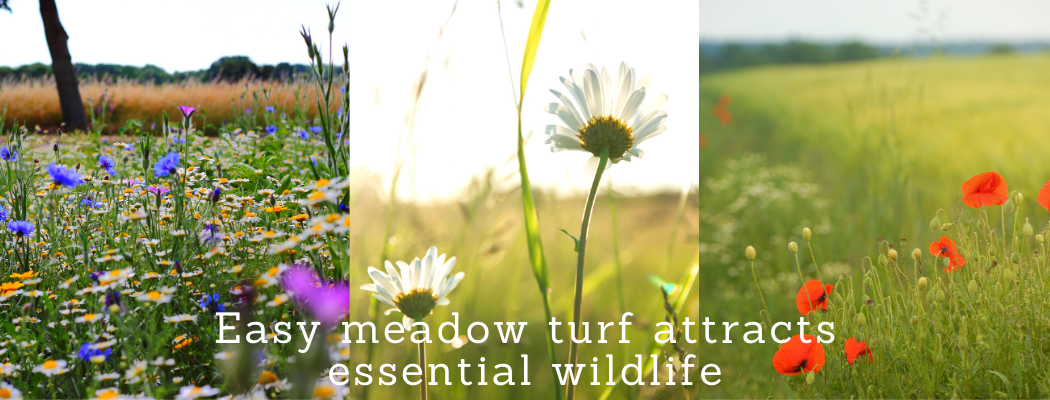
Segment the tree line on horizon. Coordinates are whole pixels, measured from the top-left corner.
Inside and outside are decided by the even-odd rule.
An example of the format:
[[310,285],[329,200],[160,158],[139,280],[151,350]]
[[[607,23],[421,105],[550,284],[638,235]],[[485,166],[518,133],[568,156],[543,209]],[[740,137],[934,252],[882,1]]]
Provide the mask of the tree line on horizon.
[[[801,40],[793,40],[780,43],[741,43],[737,42],[717,43],[701,43],[700,54],[700,74],[726,70],[778,64],[819,64],[860,61],[886,57],[901,52],[900,46],[877,46],[856,40],[830,44]],[[1001,54],[1044,50],[1048,48],[1045,43],[1023,43],[1015,45],[1004,43],[950,43],[915,47],[912,51],[913,55],[944,54]]]
[[[277,80],[282,81],[292,79],[298,74],[307,73],[310,67],[303,64],[280,63],[275,65],[256,65],[248,56],[227,56],[216,60],[206,69],[170,73],[156,65],[148,64],[141,67],[136,66],[100,63],[96,64],[73,63],[76,74],[79,79],[127,79],[156,84],[179,82],[188,80],[209,81],[214,80],[235,81],[243,79]],[[52,69],[50,65],[38,62],[14,67],[0,66],[0,81],[43,78],[52,75]]]

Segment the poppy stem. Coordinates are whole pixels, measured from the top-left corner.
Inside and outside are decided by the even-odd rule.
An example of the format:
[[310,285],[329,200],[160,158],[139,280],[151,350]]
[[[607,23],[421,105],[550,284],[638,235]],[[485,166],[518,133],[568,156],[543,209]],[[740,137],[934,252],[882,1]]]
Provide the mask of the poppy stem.
[[771,325],[771,321],[768,309],[768,307],[764,298],[764,295],[760,286],[757,279],[757,276],[754,269],[754,261],[750,261],[751,270],[754,282],[759,293],[763,306],[766,316],[766,320],[767,328]]
[[[581,323],[581,313],[586,243],[590,220],[595,200],[602,176],[609,160],[609,148],[607,147],[602,150],[597,168],[587,200],[583,216],[578,244],[578,252],[575,284],[574,307],[574,331],[578,331]],[[575,337],[570,337],[570,344],[569,365],[575,365],[578,358],[578,344]],[[566,399],[571,400],[575,399],[575,385],[569,383],[567,386]]]

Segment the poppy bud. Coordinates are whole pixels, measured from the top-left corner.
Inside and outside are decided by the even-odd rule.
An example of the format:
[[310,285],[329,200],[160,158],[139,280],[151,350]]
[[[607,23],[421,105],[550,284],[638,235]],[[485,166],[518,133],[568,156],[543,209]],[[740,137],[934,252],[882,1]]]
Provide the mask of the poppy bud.
[[988,248],[988,252],[990,256],[994,256],[996,253],[996,247],[992,246],[989,246]]
[[886,266],[888,262],[886,256],[881,254],[880,254],[878,258],[878,264],[883,267],[885,267]]
[[895,263],[896,263],[898,259],[898,252],[894,249],[890,249],[888,252],[889,260]]
[[941,354],[940,352],[935,355],[934,360],[938,364],[943,362],[944,361],[944,357],[942,353]]
[[811,385],[814,383],[815,379],[815,375],[811,370],[807,375],[805,380],[807,385]]
[[938,290],[936,294],[936,300],[939,302],[944,302],[946,298],[946,294],[945,293],[942,289],[938,289]]
[[1004,209],[1003,209],[1006,214],[1010,214],[1014,213],[1015,209],[1015,204],[1013,200],[1014,199],[1008,199],[1003,205]]
[[1045,240],[1043,235],[1041,234],[1035,235],[1035,237],[1037,242],[1041,244],[1044,243]]
[[930,303],[934,302],[936,300],[935,297],[935,292],[931,290],[930,292],[927,292],[926,301]]
[[1019,253],[1018,252],[1014,252],[1011,258],[1011,261],[1015,264],[1020,264],[1021,260],[1021,257]]
[[931,221],[930,223],[930,227],[931,231],[936,231],[940,229],[941,225],[941,223],[938,217],[934,217]]
[[1032,226],[1028,221],[1027,218],[1022,228],[1022,232],[1026,237],[1030,237],[1034,235],[1034,230]]
[[968,344],[968,340],[966,337],[962,336],[957,339],[957,344],[960,349],[964,349],[968,347],[969,343]]
[[872,282],[869,276],[865,275],[863,279],[863,284],[865,288],[869,288],[872,286]]
[[940,230],[945,232],[949,231],[949,230],[952,225],[952,223],[946,223],[941,226]]
[[810,228],[809,227],[805,227],[802,231],[803,238],[808,242],[811,241],[812,237],[812,232]]
[[968,285],[967,289],[971,296],[972,296],[977,294],[979,288],[977,283],[976,280],[971,279],[971,280]]
[[923,290],[927,287],[928,283],[928,279],[925,277],[921,277],[918,279],[917,286],[918,290],[922,291]]
[[790,252],[794,254],[798,252],[798,247],[797,243],[792,241],[788,244],[788,248]]
[[866,319],[865,314],[861,313],[856,315],[855,322],[858,327],[862,327],[866,325]]
[[917,316],[913,315],[912,317],[911,315],[910,323],[913,324],[913,325],[918,323],[919,322],[919,318]]
[[979,219],[977,225],[979,230],[983,231],[986,230],[986,223],[984,219]]
[[1023,195],[1019,192],[1015,192],[1014,194],[1016,201],[1018,204],[1022,204],[1023,202]]
[[746,258],[750,261],[754,261],[756,259],[757,253],[753,246],[748,246],[745,250],[745,254]]
[[1004,272],[1004,279],[1008,282],[1014,282],[1016,278],[1016,274],[1010,269],[1006,268]]
[[915,248],[912,253],[912,257],[915,261],[919,261],[921,259],[922,253],[921,249],[917,248]]
[[853,315],[857,313],[856,308],[854,305],[850,305],[849,312],[850,315]]

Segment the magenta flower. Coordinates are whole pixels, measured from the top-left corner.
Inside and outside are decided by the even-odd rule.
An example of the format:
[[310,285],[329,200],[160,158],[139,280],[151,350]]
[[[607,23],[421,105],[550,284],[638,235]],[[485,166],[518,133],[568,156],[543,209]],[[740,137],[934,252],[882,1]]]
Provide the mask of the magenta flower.
[[189,106],[183,105],[179,105],[178,108],[185,118],[189,119],[195,112],[197,108]]
[[147,190],[154,194],[158,196],[162,196],[169,192],[170,190],[171,189],[151,186],[150,186],[145,189]]
[[349,313],[349,283],[344,281],[328,282],[318,279],[312,268],[297,264],[282,273],[281,280],[282,287],[291,295],[292,299],[308,310],[313,317],[325,326],[334,326]]

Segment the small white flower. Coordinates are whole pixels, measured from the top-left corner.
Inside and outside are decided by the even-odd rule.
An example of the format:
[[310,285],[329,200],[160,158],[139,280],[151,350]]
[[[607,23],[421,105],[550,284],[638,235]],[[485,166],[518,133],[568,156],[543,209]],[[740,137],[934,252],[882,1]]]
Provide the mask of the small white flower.
[[405,317],[418,321],[430,314],[435,306],[450,304],[446,297],[464,277],[464,272],[448,277],[457,260],[454,256],[446,262],[444,253],[438,257],[436,247],[431,247],[422,260],[415,258],[410,265],[400,261],[396,262],[400,268],[400,274],[389,261],[385,262],[386,274],[370,266],[368,272],[374,283],[361,286],[361,289],[373,292],[373,296],[380,301],[395,308],[387,311],[387,315],[393,311],[400,311]]
[[189,385],[180,388],[179,394],[175,396],[175,400],[190,400],[205,397],[210,397],[219,393],[219,390],[207,385],[203,387],[199,387],[194,385]]
[[66,369],[67,363],[65,360],[48,360],[43,363],[33,368],[32,372],[41,373],[47,376],[60,375],[69,371]]
[[589,64],[581,74],[570,69],[568,78],[559,78],[567,90],[568,96],[555,90],[549,90],[561,101],[549,103],[545,108],[548,113],[557,115],[565,125],[547,125],[546,130],[547,139],[545,143],[551,145],[552,152],[567,150],[584,151],[599,157],[602,151],[607,148],[610,162],[629,161],[633,158],[641,158],[645,155],[637,145],[667,130],[664,124],[668,113],[660,109],[667,101],[666,94],[655,95],[649,94],[651,78],[648,74],[639,79],[636,72],[625,63],[621,63],[615,80],[610,72],[603,67],[600,72],[594,65]]

